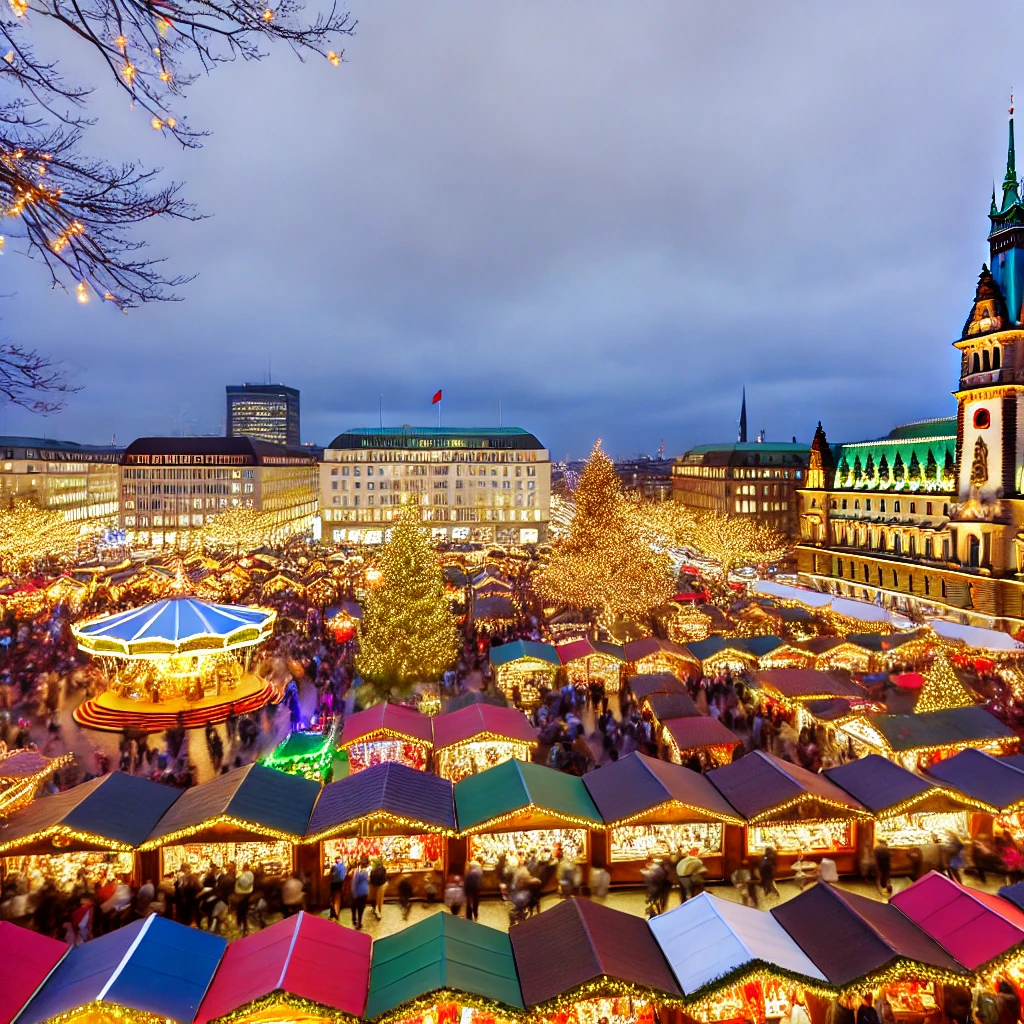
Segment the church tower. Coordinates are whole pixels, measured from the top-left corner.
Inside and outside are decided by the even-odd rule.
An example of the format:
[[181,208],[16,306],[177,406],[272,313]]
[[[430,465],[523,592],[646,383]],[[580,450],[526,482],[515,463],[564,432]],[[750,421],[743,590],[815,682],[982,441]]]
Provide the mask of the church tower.
[[1015,168],[1014,122],[1011,115],[1009,123],[1009,132],[1006,170],[1002,186],[1002,198],[998,200],[994,188],[989,216],[991,227],[989,238],[991,272],[1009,311],[1011,322],[1018,325],[1023,322],[1022,305],[1024,301],[1024,201]]

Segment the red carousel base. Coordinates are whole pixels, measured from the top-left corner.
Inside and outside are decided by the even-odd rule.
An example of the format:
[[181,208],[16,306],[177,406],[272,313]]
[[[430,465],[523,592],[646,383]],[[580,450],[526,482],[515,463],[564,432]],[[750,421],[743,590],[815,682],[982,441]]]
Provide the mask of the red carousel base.
[[236,688],[229,694],[208,697],[199,701],[189,702],[179,698],[158,703],[128,699],[117,695],[109,691],[83,702],[73,713],[74,720],[84,727],[103,731],[120,732],[125,728],[146,733],[161,732],[176,726],[178,713],[183,714],[185,728],[203,727],[208,723],[216,723],[226,720],[234,709],[236,715],[251,713],[280,698],[273,687],[252,674],[244,677]]

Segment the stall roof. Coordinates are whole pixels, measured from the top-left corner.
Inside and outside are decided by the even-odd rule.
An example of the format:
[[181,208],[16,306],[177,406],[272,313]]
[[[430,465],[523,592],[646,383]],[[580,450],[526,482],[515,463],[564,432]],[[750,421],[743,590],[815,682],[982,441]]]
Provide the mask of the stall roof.
[[601,655],[620,662],[625,661],[623,648],[619,645],[602,641],[593,641],[585,637],[557,646],[556,650],[561,664],[566,665],[574,661],[593,655]]
[[947,639],[962,640],[969,648],[990,651],[1022,653],[1024,646],[1007,632],[956,623],[936,618],[927,622],[938,635]]
[[700,717],[701,713],[688,693],[670,693],[656,692],[649,695],[642,703],[646,705],[657,720],[661,722],[671,719],[690,717]]
[[968,706],[909,714],[883,714],[866,716],[866,721],[881,733],[889,747],[895,752],[946,747],[956,744],[975,742],[1016,739],[1016,733],[981,706]]
[[740,824],[741,820],[731,806],[704,775],[673,763],[634,752],[619,760],[583,775],[584,783],[605,822],[612,823],[641,815],[671,801],[675,801],[695,810],[694,819],[722,821]]
[[544,662],[558,668],[561,664],[555,647],[551,644],[525,640],[516,640],[490,648],[490,663],[495,666],[502,666],[516,661],[529,659]]
[[890,902],[934,939],[963,966],[972,971],[1024,941],[1024,913],[1000,897],[965,887],[934,871],[892,897]]
[[0,1024],[10,1024],[70,948],[64,943],[6,921],[0,921]]
[[708,777],[723,796],[745,818],[752,820],[762,817],[778,806],[805,796],[821,801],[851,816],[865,816],[866,812],[863,806],[830,780],[762,751],[754,751],[736,761],[707,773]]
[[1024,801],[1024,772],[1011,762],[1016,759],[994,757],[979,750],[968,748],[949,758],[936,762],[929,767],[926,774],[943,785],[947,786],[987,805],[998,811],[1003,811]]
[[785,697],[795,699],[822,699],[834,697],[849,698],[865,697],[865,691],[861,686],[851,681],[821,670],[793,668],[794,669],[775,669],[758,671],[753,678],[757,687],[771,689]]
[[399,737],[421,742],[429,745],[432,741],[432,728],[431,717],[415,709],[388,703],[379,703],[365,710],[346,717],[343,725],[341,739],[339,745],[343,748],[378,733],[389,733]]
[[674,718],[664,721],[659,720],[681,754],[687,751],[708,747],[736,747],[743,741],[717,719],[711,716],[704,716]]
[[323,918],[301,911],[297,914],[230,944],[195,1018],[196,1024],[203,1024],[231,1013],[248,1004],[275,993],[311,1001],[331,1010],[359,1017],[365,1008],[369,976],[372,939],[367,935],[338,925]]
[[681,992],[664,957],[644,919],[588,900],[570,897],[543,915],[538,915],[511,929],[510,935],[524,1001],[529,1006],[545,1003],[582,985],[602,979],[621,982],[677,997]]
[[748,966],[753,970],[762,965],[779,968],[805,978],[824,981],[825,977],[771,914],[716,897],[705,892],[670,911],[652,918],[649,926],[659,947],[672,968],[677,981],[686,995],[691,996],[713,986],[715,982]]
[[634,663],[654,654],[661,653],[684,660],[699,668],[693,655],[685,646],[660,638],[652,636],[626,642],[623,648],[624,655],[628,662]]
[[747,648],[755,655],[759,658],[764,656],[784,644],[784,642],[779,636],[753,636],[746,639]]
[[21,749],[16,749],[0,757],[0,780],[7,781],[16,781],[30,778],[47,770],[51,765],[56,769],[62,762],[60,758],[54,759],[47,757],[37,750]]
[[701,662],[727,648],[734,650],[749,657],[754,656],[747,639],[735,637],[731,638],[726,638],[717,633],[702,640],[692,642],[686,645],[691,654]]
[[1009,902],[1020,910],[1024,910],[1024,882],[1017,882],[1017,883],[1002,886],[998,891],[998,895]]
[[397,762],[384,762],[329,784],[323,788],[312,812],[306,832],[306,838],[320,837],[352,825],[376,814],[395,816],[434,829],[455,832],[456,824],[452,783],[446,779],[410,768]]
[[875,814],[935,792],[936,784],[928,781],[890,760],[876,754],[870,754],[824,772],[826,776]]
[[460,831],[477,830],[496,819],[531,807],[549,812],[555,817],[587,824],[604,824],[582,779],[532,762],[510,760],[458,782],[454,788],[456,815]]
[[782,600],[798,602],[808,607],[821,608],[831,603],[833,595],[789,585],[777,583],[773,581],[759,581],[752,582],[749,586],[751,593],[767,596]]
[[667,672],[640,674],[628,678],[628,684],[637,701],[641,705],[646,698],[655,693],[678,694],[689,694],[685,684],[674,674]]
[[251,827],[256,832],[278,833],[290,837],[300,837],[305,834],[310,815],[321,789],[320,784],[300,776],[286,773],[255,763],[226,773],[198,786],[184,791],[178,800],[159,821],[148,837],[145,848],[153,848],[162,845],[162,840],[174,833],[188,835],[217,824],[219,819],[227,817]]
[[179,798],[182,791],[121,772],[114,772],[77,785],[63,792],[41,798],[0,823],[0,850],[7,850],[59,829],[67,829],[92,838],[84,841],[94,846],[118,848],[139,847],[160,819]]
[[38,1024],[95,1000],[153,1014],[167,1020],[188,1024],[193,1020],[227,945],[224,938],[153,915],[71,949],[21,1013],[18,1024]]
[[964,969],[934,940],[892,905],[834,888],[822,881],[770,911],[788,934],[807,954],[831,983],[845,985],[885,967],[900,958],[951,972],[962,973]]
[[523,1011],[524,1005],[509,934],[445,913],[437,913],[373,944],[369,992],[364,1017],[374,1019],[440,989],[490,1000]]
[[506,739],[532,744],[537,744],[537,731],[522,712],[514,708],[493,706],[488,704],[474,704],[456,711],[444,713],[433,718],[433,741],[435,751],[487,734]]

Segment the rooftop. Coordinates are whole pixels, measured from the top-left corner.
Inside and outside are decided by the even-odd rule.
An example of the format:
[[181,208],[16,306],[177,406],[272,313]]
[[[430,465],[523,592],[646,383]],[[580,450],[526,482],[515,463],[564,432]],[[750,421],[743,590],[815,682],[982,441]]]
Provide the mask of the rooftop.
[[407,425],[400,427],[355,427],[340,434],[326,447],[331,449],[376,448],[485,448],[520,449],[543,449],[544,445],[531,433],[520,427],[416,427]]

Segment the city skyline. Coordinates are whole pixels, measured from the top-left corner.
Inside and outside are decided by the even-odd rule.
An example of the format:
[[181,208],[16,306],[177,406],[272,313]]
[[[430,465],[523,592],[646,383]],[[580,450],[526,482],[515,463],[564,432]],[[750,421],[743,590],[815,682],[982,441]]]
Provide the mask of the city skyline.
[[[210,220],[162,227],[151,242],[176,271],[201,275],[180,291],[185,302],[136,310],[127,316],[48,291],[38,268],[7,251],[5,336],[65,358],[82,390],[61,415],[44,418],[4,409],[2,432],[96,442],[181,431],[220,432],[223,384],[272,376],[303,392],[303,439],[325,443],[343,429],[377,423],[380,394],[387,425],[433,423],[430,395],[445,389],[444,423],[479,426],[503,420],[537,432],[556,458],[584,455],[598,435],[616,455],[726,441],[735,436],[740,387],[747,384],[751,436],[808,441],[819,418],[835,440],[881,436],[899,422],[949,414],[955,363],[948,342],[958,334],[983,259],[988,190],[1003,168],[1007,100],[1014,66],[1008,42],[974,31],[979,15],[954,7],[753,13],[736,26],[723,13],[639,6],[625,26],[582,8],[516,12],[541,30],[525,61],[513,43],[512,15],[450,5],[401,15],[352,8],[361,22],[341,68],[298,65],[279,52],[258,67],[238,65],[195,83],[189,105],[214,133],[202,153],[178,153],[100,88],[98,136],[117,154],[163,164]],[[316,187],[264,206],[263,195],[295,162],[279,142],[292,125],[313,135],[303,172]],[[870,82],[859,62],[868,46],[874,54]],[[482,83],[469,98],[459,84],[471,74]],[[987,8],[993,24],[1012,8],[995,3]]]

